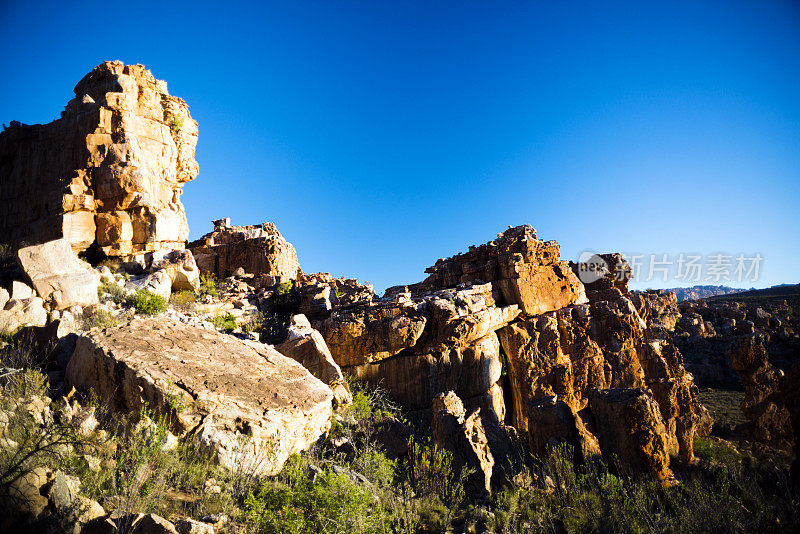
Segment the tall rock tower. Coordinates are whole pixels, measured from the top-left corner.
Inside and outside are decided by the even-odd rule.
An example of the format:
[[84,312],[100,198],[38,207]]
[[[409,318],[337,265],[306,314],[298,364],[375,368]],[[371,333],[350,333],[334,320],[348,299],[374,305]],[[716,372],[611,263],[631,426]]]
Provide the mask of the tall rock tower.
[[26,125],[14,122],[0,134],[0,243],[16,245],[38,243],[65,237],[77,253],[95,244],[108,256],[124,256],[167,249],[183,249],[188,236],[188,224],[180,197],[183,185],[198,175],[198,165],[194,157],[199,125],[190,117],[187,104],[183,100],[168,93],[166,82],[157,79],[142,65],[125,65],[116,60],[99,64],[75,86],[75,95],[57,120],[45,125]]

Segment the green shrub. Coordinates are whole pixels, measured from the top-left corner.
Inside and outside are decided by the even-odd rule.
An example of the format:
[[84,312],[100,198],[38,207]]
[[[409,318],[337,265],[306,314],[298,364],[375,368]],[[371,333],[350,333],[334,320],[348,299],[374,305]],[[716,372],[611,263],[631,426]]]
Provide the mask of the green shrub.
[[121,304],[126,301],[126,294],[123,288],[113,282],[107,281],[109,282],[104,282],[99,285],[97,290],[98,294],[98,298],[111,300],[116,303]]
[[300,297],[299,289],[291,279],[278,285],[267,300],[267,312],[262,315],[260,334],[262,343],[279,344],[286,340],[292,316],[299,311]]
[[178,132],[182,128],[183,122],[183,118],[175,115],[171,115],[169,119],[169,123],[170,129],[174,132]]
[[182,290],[171,295],[169,301],[175,309],[185,312],[190,312],[194,310],[196,299],[194,292],[187,290]]
[[401,411],[399,406],[392,400],[382,388],[369,386],[361,382],[352,375],[345,374],[344,377],[352,394],[353,400],[351,404],[344,407],[342,412],[344,416],[351,416],[360,422],[366,422],[367,420],[378,419],[385,417],[396,417],[400,416]]
[[212,297],[218,297],[219,295],[216,284],[216,280],[214,275],[211,273],[206,274],[200,274],[200,283],[199,296],[203,296],[208,295]]
[[166,300],[161,296],[144,289],[139,289],[126,298],[126,304],[127,306],[135,309],[137,313],[141,313],[150,315],[154,315],[162,312],[166,310]]
[[326,470],[312,482],[306,472],[306,465],[296,454],[286,464],[280,476],[265,483],[258,492],[249,496],[244,503],[249,531],[259,533],[269,533],[318,534],[322,532],[383,533],[390,532],[390,515],[378,499],[365,487],[355,482],[345,474]]
[[218,330],[229,332],[236,330],[237,326],[236,320],[235,316],[228,312],[224,314],[217,314],[209,320]]
[[123,318],[112,314],[112,313],[104,309],[97,309],[90,314],[83,317],[82,325],[82,329],[86,330],[97,327],[98,328],[111,328],[118,325],[122,322]]

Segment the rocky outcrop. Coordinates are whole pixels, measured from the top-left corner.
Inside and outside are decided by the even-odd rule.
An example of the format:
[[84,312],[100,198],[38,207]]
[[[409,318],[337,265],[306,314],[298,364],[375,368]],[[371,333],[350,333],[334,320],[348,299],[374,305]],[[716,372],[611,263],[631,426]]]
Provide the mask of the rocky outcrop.
[[335,406],[349,404],[352,400],[352,395],[340,368],[334,360],[322,336],[317,330],[313,329],[304,315],[295,315],[289,328],[287,340],[274,348],[281,353],[299,362],[316,377],[328,385],[333,392]]
[[528,428],[528,404],[534,399],[553,396],[569,405],[575,414],[585,409],[593,389],[644,387],[652,389],[662,411],[669,449],[691,458],[694,428],[703,410],[697,399],[697,389],[683,367],[680,354],[672,344],[664,340],[645,338],[648,327],[628,297],[623,296],[614,301],[602,301],[565,308],[556,312],[517,322],[497,332],[508,361],[508,372],[513,397],[512,424],[522,430],[536,431]]
[[[577,277],[583,266],[560,261],[557,243],[540,241],[528,225],[507,230],[495,240],[448,259],[439,260],[423,283],[389,289],[381,300],[365,294],[340,306],[329,296],[335,292],[330,280],[315,279],[306,285],[299,279],[299,290],[313,297],[304,299],[333,356],[342,369],[383,388],[409,408],[423,411],[434,397],[449,391],[461,398],[469,413],[478,408],[499,423],[497,436],[503,436],[503,422],[529,434],[533,446],[541,451],[562,440],[574,445],[580,457],[606,452],[595,430],[591,397],[604,390],[642,388],[659,410],[659,425],[641,422],[651,441],[665,444],[667,466],[670,452],[693,458],[692,442],[699,420],[708,414],[697,399],[697,388],[683,366],[681,354],[670,340],[677,318],[677,304],[673,295],[659,292],[632,293],[626,288],[630,269],[618,253],[599,256],[607,268],[584,286]],[[661,478],[666,471],[648,467],[649,471]],[[638,459],[627,467],[639,469]]]
[[591,408],[597,423],[596,427],[601,449],[607,460],[622,470],[630,469],[634,473],[650,473],[663,483],[670,483],[673,477],[669,467],[669,448],[665,438],[666,434],[661,417],[661,410],[650,392],[642,388],[634,389],[615,389],[594,392],[590,400]]
[[[673,336],[674,341],[684,355],[687,367],[700,385],[730,389],[742,389],[739,373],[732,368],[728,354],[735,349],[741,336],[758,335],[768,355],[770,365],[785,372],[795,363],[800,352],[800,319],[786,300],[769,296],[770,290],[762,290],[766,293],[757,302],[752,296],[737,302],[737,296],[728,296],[721,300],[695,301],[680,302],[679,307],[681,315]],[[790,286],[786,291],[790,296],[795,288]]]
[[231,226],[229,219],[214,221],[215,226],[214,231],[193,242],[189,246],[201,271],[207,273],[211,273],[222,278],[231,276],[239,270],[261,277],[271,278],[265,285],[274,285],[281,282],[297,278],[302,274],[294,247],[284,239],[273,223],[248,226]]
[[295,361],[280,354],[270,346],[241,340],[225,334],[186,325],[163,318],[138,318],[120,327],[91,331],[79,338],[66,370],[66,381],[77,388],[92,389],[118,411],[135,412],[147,405],[171,418],[174,431],[181,436],[190,435],[209,448],[223,465],[261,474],[275,474],[291,454],[307,449],[316,439],[330,428],[333,396],[329,387],[321,382]]
[[728,354],[732,367],[739,375],[745,390],[745,398],[741,407],[748,420],[742,429],[750,438],[767,443],[774,447],[791,448],[793,433],[790,416],[785,404],[781,383],[785,374],[771,365],[762,340],[759,336],[743,336]]
[[18,252],[19,264],[38,294],[51,310],[60,310],[78,306],[82,307],[98,303],[97,288],[100,282],[98,273],[86,263],[78,259],[65,238],[22,248]]
[[165,249],[183,249],[188,236],[188,226],[180,197],[183,185],[197,176],[198,166],[194,158],[198,129],[184,101],[168,93],[166,83],[156,79],[141,65],[127,65],[114,61],[99,64],[75,86],[75,98],[68,103],[60,118],[48,124],[27,126],[14,121],[0,136],[0,233],[5,241],[18,246],[23,242],[42,243],[62,238],[67,240],[75,251],[82,251],[94,244],[108,256],[123,256]]
[[583,286],[565,261],[560,260],[560,246],[554,241],[544,241],[537,239],[535,230],[528,225],[510,228],[498,235],[497,239],[481,246],[471,247],[468,252],[437,261],[435,265],[426,270],[430,275],[423,285],[435,288],[445,288],[459,285],[492,282],[499,303],[518,304],[522,312],[528,315],[535,315],[556,310],[568,305],[587,302]]

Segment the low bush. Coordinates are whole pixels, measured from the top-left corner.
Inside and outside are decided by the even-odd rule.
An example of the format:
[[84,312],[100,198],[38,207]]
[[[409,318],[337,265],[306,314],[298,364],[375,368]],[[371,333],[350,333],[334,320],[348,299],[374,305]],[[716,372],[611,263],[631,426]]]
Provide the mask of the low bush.
[[166,300],[162,297],[144,289],[139,289],[126,298],[126,306],[135,309],[136,313],[141,313],[149,315],[154,315],[166,311]]
[[198,293],[198,295],[202,297],[208,295],[212,297],[218,297],[219,295],[216,283],[216,280],[214,275],[210,273],[206,274],[200,274],[200,287]]
[[183,118],[178,116],[173,115],[169,117],[169,125],[170,129],[174,132],[179,132],[183,125]]
[[123,304],[126,300],[126,294],[124,289],[115,283],[108,281],[100,284],[97,289],[98,297],[102,300],[107,299],[119,304]]
[[129,318],[126,316],[116,316],[107,310],[103,309],[98,309],[86,315],[85,314],[82,320],[82,329],[87,330],[93,328],[111,328],[122,323],[124,319]]
[[185,312],[190,312],[194,310],[196,301],[196,296],[194,292],[187,290],[184,290],[174,293],[170,296],[169,303],[176,309]]
[[216,329],[224,331],[229,332],[236,330],[237,326],[236,319],[234,315],[228,312],[224,314],[217,314],[209,320]]
[[[691,466],[679,474],[681,483],[672,487],[663,487],[652,479],[614,475],[601,460],[592,460],[578,466],[572,462],[573,452],[566,446],[556,447],[540,464],[533,478],[539,482],[522,487],[507,488],[493,495],[492,508],[495,512],[495,530],[510,533],[527,532],[533,530],[579,532],[731,532],[792,531],[799,517],[797,503],[790,493],[786,469],[775,464],[773,459],[765,458],[747,467],[740,457],[730,451],[717,455],[717,467]],[[700,455],[707,453],[706,444],[699,446]]]
[[312,478],[307,472],[308,465],[295,454],[287,463],[279,476],[263,484],[257,493],[251,495],[244,501],[248,526],[251,532],[270,534],[274,533],[317,534],[321,532],[338,533],[391,533],[391,517],[377,496],[372,494],[368,486],[357,483],[344,473],[338,473],[332,470],[323,471]]

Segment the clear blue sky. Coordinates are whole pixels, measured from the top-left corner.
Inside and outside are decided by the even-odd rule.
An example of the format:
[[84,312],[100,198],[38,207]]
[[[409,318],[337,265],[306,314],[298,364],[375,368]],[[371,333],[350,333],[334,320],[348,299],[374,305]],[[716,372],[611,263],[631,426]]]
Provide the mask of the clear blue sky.
[[[79,78],[106,58],[144,64],[186,102],[200,126],[199,178],[187,185],[183,196],[193,239],[211,230],[210,220],[230,215],[235,225],[272,221],[296,247],[302,268],[372,281],[377,288],[418,281],[435,260],[487,241],[509,225],[531,223],[542,238],[558,240],[565,258],[576,259],[584,249],[649,254],[761,252],[764,262],[758,287],[800,280],[800,7],[797,2],[381,2],[179,3],[37,2],[0,0],[0,121],[47,122],[59,116]],[[656,287],[682,285],[672,280],[642,284]]]

